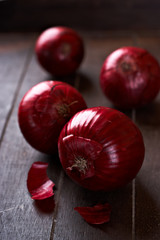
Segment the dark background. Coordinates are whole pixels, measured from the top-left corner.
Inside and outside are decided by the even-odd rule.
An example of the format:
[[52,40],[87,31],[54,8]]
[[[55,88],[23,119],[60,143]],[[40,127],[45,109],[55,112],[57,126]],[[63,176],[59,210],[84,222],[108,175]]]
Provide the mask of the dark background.
[[4,0],[0,0],[0,31],[29,31],[42,30],[48,27],[56,25],[64,25],[84,30],[132,30],[153,30],[160,29],[160,1],[158,0],[85,0]]

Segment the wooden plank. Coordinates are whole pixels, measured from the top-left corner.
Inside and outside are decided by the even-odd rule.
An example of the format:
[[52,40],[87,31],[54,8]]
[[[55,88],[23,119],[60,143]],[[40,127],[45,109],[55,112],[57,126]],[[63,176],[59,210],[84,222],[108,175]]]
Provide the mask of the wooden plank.
[[33,35],[29,35],[29,34],[25,36],[22,34],[14,35],[16,34],[1,34],[0,37],[0,140],[2,136],[5,126],[6,120],[8,117],[12,108],[12,103],[14,102],[16,95],[16,91],[17,91],[22,80],[23,75],[27,64],[30,52],[31,45],[33,41]]
[[[160,113],[159,109],[160,101],[160,93],[155,101],[151,104],[136,111],[136,122],[140,128],[142,132],[144,139],[146,151],[144,163],[140,172],[137,177],[135,186],[136,186],[135,198],[136,202],[135,209],[135,239],[138,240],[142,239],[151,240],[158,240],[160,235],[160,227],[159,229],[160,221],[160,198],[159,194],[160,184],[160,173],[159,175],[160,163],[159,159],[160,151]],[[160,41],[159,37],[138,35],[136,41],[138,46],[145,48],[151,53],[160,61],[160,52],[159,47]]]
[[[34,85],[41,81],[45,80],[49,77],[37,64],[34,53],[31,54],[33,56],[26,74],[23,75],[23,83],[19,93],[17,92],[18,96],[13,108],[13,113],[9,119],[8,123],[1,147],[0,157],[1,161],[0,175],[1,177],[0,206],[0,216],[1,222],[0,239],[5,239],[21,240],[32,239],[37,240],[41,239],[46,240],[50,238],[50,232],[52,225],[53,206],[54,202],[45,204],[31,200],[27,190],[26,183],[28,171],[31,165],[35,161],[46,161],[50,163],[49,171],[49,175],[58,186],[60,165],[56,163],[58,157],[49,157],[38,152],[30,147],[26,142],[20,132],[17,121],[17,112],[19,103],[24,94]],[[21,66],[19,62],[23,61],[22,54],[18,54],[15,66],[18,72]],[[8,52],[8,56],[16,58],[12,51],[16,51],[15,47],[11,50],[8,45],[4,51]],[[17,49],[21,42],[17,42]],[[14,74],[11,79],[14,81]],[[14,66],[14,59],[12,59],[13,64]],[[12,87],[9,93],[12,92]],[[16,44],[16,38],[15,39]]]
[[[61,192],[59,202],[59,207],[56,219],[55,218],[56,223],[53,230],[56,231],[52,235],[52,239],[57,240],[65,239],[66,240],[75,239],[73,240],[90,239],[95,240],[99,239],[104,240],[110,239],[123,240],[132,238],[132,185],[131,183],[122,189],[108,193],[95,193],[84,189],[74,183],[64,174],[63,184],[61,188]],[[79,89],[86,100],[89,107],[97,106],[101,105],[114,107],[102,94],[99,83],[99,75],[101,66],[106,56],[111,52],[117,48],[126,45],[132,45],[133,41],[130,37],[118,36],[112,36],[103,37],[97,34],[89,36],[85,35],[86,57],[81,69],[81,76],[79,76]],[[110,223],[100,226],[94,227],[86,223],[73,208],[77,206],[90,206],[95,204],[98,202],[104,202],[107,201],[112,205],[112,214]]]

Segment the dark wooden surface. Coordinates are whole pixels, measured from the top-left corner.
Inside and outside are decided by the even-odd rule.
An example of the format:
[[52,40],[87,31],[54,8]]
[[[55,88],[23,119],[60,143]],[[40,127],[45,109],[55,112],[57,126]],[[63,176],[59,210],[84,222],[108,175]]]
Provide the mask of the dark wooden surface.
[[[51,157],[40,153],[29,146],[24,139],[19,129],[17,121],[17,111],[20,100],[28,89],[40,81],[42,81],[54,78],[42,70],[35,59],[34,48],[36,34],[0,34],[0,163],[1,161],[0,174],[0,239],[9,240],[83,240],[95,240],[99,239],[104,240],[160,240],[160,234],[160,132],[160,96],[150,105],[138,110],[133,110],[125,112],[140,128],[144,137],[146,149],[145,160],[141,170],[135,180],[123,188],[112,192],[100,194],[85,190],[71,181],[64,173],[61,167],[57,156]],[[149,32],[138,34],[134,32],[81,32],[86,48],[86,55],[84,61],[76,75],[69,80],[83,95],[89,107],[100,105],[114,107],[102,94],[99,84],[99,75],[101,66],[106,56],[115,49],[122,46],[131,45],[143,47],[147,49],[160,61],[160,34],[157,32]],[[54,201],[45,201],[39,202],[31,200],[26,187],[26,181],[29,168],[34,161],[44,161],[49,162],[48,174],[55,183],[56,187]],[[77,206],[92,205],[102,201],[108,201],[112,206],[112,213],[110,222],[97,227],[94,227],[86,223],[73,208]]]

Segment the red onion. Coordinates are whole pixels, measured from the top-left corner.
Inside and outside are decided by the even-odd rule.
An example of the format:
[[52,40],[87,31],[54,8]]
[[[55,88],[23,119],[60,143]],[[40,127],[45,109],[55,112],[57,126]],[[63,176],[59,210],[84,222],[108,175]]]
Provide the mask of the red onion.
[[111,210],[111,206],[107,203],[103,204],[98,204],[92,207],[77,207],[73,209],[75,210],[83,217],[85,221],[91,224],[97,224],[95,225],[102,224],[108,222],[109,222],[110,218]]
[[79,92],[74,88],[68,84],[62,82],[54,81],[46,81],[38,84],[31,88],[25,95],[21,101],[19,107],[18,116],[19,124],[21,131],[25,138],[31,146],[40,151],[49,154],[53,154],[57,152],[57,147],[58,139],[60,132],[67,121],[76,113],[81,110],[86,108],[86,104],[83,98]]
[[54,195],[53,191],[53,187],[56,185],[48,178],[47,173],[47,171],[48,163],[40,162],[36,162],[34,163],[33,163],[29,171],[28,175],[27,184],[28,190],[30,193],[32,197],[32,199],[38,200],[42,200],[50,197]]
[[133,108],[137,107],[142,106],[151,102],[157,95],[160,89],[160,67],[157,61],[150,53],[143,49],[135,47],[123,47],[111,53],[105,60],[101,70],[100,79],[100,83],[103,91],[106,96],[117,106],[124,108]]
[[80,36],[73,30],[69,28],[65,27],[52,27],[42,32],[37,41],[35,51],[39,62],[43,68],[53,75],[62,76],[68,75],[74,72],[79,66],[82,61],[84,54],[84,49],[83,42]]
[[60,135],[58,144],[60,160],[64,169],[70,178],[82,186],[91,190],[103,190],[105,191],[114,189],[123,186],[132,180],[136,175],[140,169],[144,158],[144,145],[142,136],[139,129],[136,126],[126,115],[114,109],[103,107],[96,107],[84,110],[76,114],[64,127]]

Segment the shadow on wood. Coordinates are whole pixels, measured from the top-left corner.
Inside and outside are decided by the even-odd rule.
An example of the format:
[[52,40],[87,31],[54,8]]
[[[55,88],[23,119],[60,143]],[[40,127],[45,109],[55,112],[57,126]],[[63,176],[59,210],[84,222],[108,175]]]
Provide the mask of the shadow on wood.
[[43,200],[36,200],[33,202],[33,206],[35,207],[38,212],[46,214],[52,214],[54,210],[55,206],[54,196],[51,197]]

